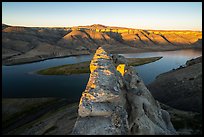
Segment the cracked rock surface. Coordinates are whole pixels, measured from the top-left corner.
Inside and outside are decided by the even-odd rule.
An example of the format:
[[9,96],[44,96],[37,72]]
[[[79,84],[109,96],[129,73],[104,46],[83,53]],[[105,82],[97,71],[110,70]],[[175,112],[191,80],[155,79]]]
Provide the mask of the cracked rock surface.
[[142,81],[138,76],[133,67],[128,66],[126,62],[125,58],[117,56],[111,56],[100,46],[96,51],[96,52],[90,64],[90,68],[91,74],[85,90],[82,94],[79,104],[78,117],[72,132],[72,134],[77,135],[85,134],[88,135],[152,135],[156,135],[177,134],[170,120],[168,112],[162,109],[159,104],[153,97]]

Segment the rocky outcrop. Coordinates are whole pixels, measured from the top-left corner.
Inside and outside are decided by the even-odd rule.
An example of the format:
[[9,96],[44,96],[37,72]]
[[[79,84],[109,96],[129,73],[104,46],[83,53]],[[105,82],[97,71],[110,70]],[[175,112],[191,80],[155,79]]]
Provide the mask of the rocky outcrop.
[[90,64],[90,68],[91,74],[87,86],[85,90],[82,94],[82,96],[80,100],[78,112],[79,116],[75,125],[73,132],[73,134],[119,134],[127,134],[128,130],[127,114],[124,107],[124,97],[122,94],[121,88],[124,86],[121,78],[119,72],[117,72],[114,65],[112,60],[105,51],[100,47],[96,52]]
[[174,134],[176,133],[170,120],[170,117],[167,111],[161,109],[159,103],[159,102],[154,99],[149,91],[146,87],[143,82],[138,76],[135,71],[133,67],[130,67],[126,72],[124,76],[125,81],[127,89],[127,102],[128,100],[127,108],[129,116],[128,121],[130,126],[129,127],[132,134],[141,134],[139,135],[147,134],[151,135],[164,134]]
[[161,109],[159,103],[153,98],[141,79],[137,75],[133,67],[129,67],[126,62],[124,58],[116,56],[111,57],[105,52],[103,48],[99,47],[96,52],[90,64],[90,70],[91,72],[89,80],[85,90],[82,94],[79,105],[78,113],[78,117],[73,130],[72,134],[79,135],[83,134],[90,135],[121,135],[142,134],[140,135],[149,134],[176,134],[176,132],[172,124],[171,125],[170,117],[167,111]]

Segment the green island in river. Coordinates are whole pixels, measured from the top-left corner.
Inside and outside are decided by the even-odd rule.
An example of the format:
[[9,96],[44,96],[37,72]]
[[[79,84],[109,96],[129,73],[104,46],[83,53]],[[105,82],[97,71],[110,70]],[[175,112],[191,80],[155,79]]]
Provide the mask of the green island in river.
[[[77,74],[90,73],[90,71],[89,67],[90,61],[85,61],[87,62],[82,62],[74,64],[68,64],[55,67],[52,67],[50,68],[37,71],[37,74],[46,75],[62,75]],[[147,58],[125,58],[128,60],[128,64],[131,66],[137,66],[153,62],[158,60],[162,58],[163,57],[151,57]]]

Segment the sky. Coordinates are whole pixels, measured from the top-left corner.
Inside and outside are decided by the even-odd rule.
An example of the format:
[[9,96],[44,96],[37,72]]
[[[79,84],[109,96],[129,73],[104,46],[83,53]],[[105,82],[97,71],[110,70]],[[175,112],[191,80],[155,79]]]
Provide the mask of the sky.
[[21,26],[34,27],[68,27],[85,25],[100,24],[108,26],[113,26],[134,28],[141,29],[166,30],[202,30],[202,2],[2,2],[2,23],[9,25]]

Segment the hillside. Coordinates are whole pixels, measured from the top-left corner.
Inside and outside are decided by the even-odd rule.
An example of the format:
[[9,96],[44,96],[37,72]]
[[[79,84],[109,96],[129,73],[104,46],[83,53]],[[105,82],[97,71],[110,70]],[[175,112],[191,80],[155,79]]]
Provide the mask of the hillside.
[[117,27],[106,26],[98,24],[87,26],[79,26],[68,28],[55,28],[29,27],[9,26],[2,23],[2,58],[3,64],[8,65],[35,61],[39,60],[43,60],[49,58],[65,56],[87,54],[92,54],[100,45],[105,45],[107,51],[114,53],[142,52],[148,51],[169,50],[173,50],[185,48],[202,48],[202,32],[194,31],[172,31],[146,30],[136,29]]
[[[188,61],[187,61],[185,67],[181,67],[177,69],[161,74],[157,77],[155,81],[148,85],[148,88],[151,92],[154,97],[161,102],[175,108],[187,111],[192,111],[201,113],[202,111],[202,56]],[[162,82],[165,81],[167,82]]]

